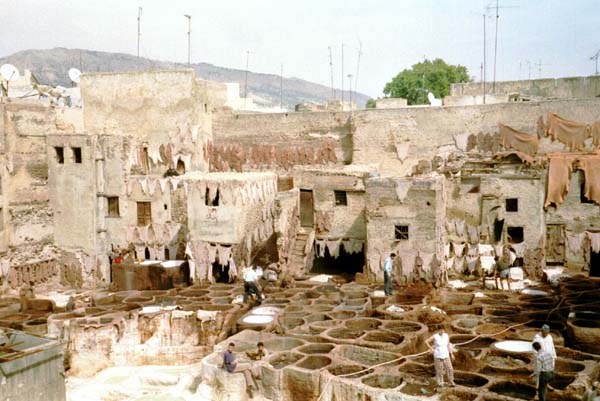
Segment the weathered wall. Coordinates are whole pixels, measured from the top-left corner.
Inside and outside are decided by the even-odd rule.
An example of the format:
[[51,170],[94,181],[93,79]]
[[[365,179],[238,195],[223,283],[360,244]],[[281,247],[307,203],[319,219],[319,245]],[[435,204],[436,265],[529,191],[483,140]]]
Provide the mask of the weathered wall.
[[208,99],[204,83],[196,84],[193,70],[181,70],[179,71],[165,71],[118,73],[91,73],[82,75],[80,85],[84,102],[84,118],[86,131],[92,134],[101,134],[105,130],[117,129],[122,133],[142,135],[153,132],[169,132],[186,124],[196,124],[200,114],[208,113]]
[[[214,133],[216,144],[239,144],[243,146],[254,146],[267,143],[273,146],[300,146],[330,137],[337,138],[339,144],[349,144],[351,152],[345,147],[336,147],[336,155],[345,154],[344,160],[357,164],[379,164],[382,175],[404,176],[410,173],[420,159],[430,160],[436,155],[446,156],[453,152],[466,152],[469,138],[473,134],[471,150],[491,153],[496,142],[492,136],[497,134],[499,122],[534,135],[538,118],[554,111],[565,118],[587,123],[600,119],[600,99],[516,103],[462,107],[412,108],[387,110],[373,109],[353,112],[333,113],[328,112],[250,115],[240,115],[222,114],[215,116]],[[544,139],[540,145],[540,153],[567,149],[560,143],[551,143],[549,139]]]
[[[48,139],[47,157],[49,170],[50,203],[54,212],[54,242],[57,246],[72,249],[78,248],[94,253],[96,246],[96,201],[97,197],[95,161],[94,154],[95,144],[94,138],[83,135],[50,135]],[[60,146],[64,152],[64,163],[60,164],[57,159],[55,148]],[[80,148],[82,153],[81,163],[75,163],[73,148]]]
[[[544,98],[576,99],[593,98],[600,95],[600,76],[589,76],[587,77],[572,77],[553,79],[541,79],[514,81],[495,82],[495,90],[490,82],[486,84],[486,93],[509,93],[520,92],[521,94]],[[451,96],[472,95],[479,95],[482,91],[482,86],[480,82],[451,84]]]
[[407,107],[407,99],[401,98],[385,98],[381,99],[377,99],[376,102],[376,108],[381,109],[386,109],[403,108]]
[[[367,254],[369,272],[381,280],[383,276],[383,262],[392,250],[396,252],[407,268],[405,258],[414,258],[418,250],[422,255],[435,253],[440,261],[441,257],[439,246],[444,225],[444,214],[439,210],[445,208],[443,200],[443,177],[433,178],[411,179],[372,178],[366,181],[367,237]],[[395,235],[395,225],[409,225],[409,240],[396,240]],[[398,186],[409,185],[405,194],[399,195]]]
[[[365,186],[364,182],[370,173],[363,171],[348,172],[341,169],[327,169],[323,170],[298,168],[294,170],[294,185],[300,189],[313,190],[316,227],[316,239],[334,239],[347,238],[365,240],[366,236],[365,205]],[[336,205],[334,191],[346,191],[347,205]]]

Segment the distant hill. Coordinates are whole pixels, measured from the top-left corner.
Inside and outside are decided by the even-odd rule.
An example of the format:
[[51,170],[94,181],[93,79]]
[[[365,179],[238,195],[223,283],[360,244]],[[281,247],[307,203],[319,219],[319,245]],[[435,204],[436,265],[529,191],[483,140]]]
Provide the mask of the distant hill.
[[[138,67],[137,56],[127,54],[75,49],[56,48],[43,50],[25,50],[0,59],[0,64],[9,63],[14,64],[19,70],[30,69],[41,83],[54,85],[71,86],[67,74],[68,68],[81,66],[82,71],[102,71],[106,72],[127,71],[135,71]],[[293,110],[294,105],[304,102],[311,102],[322,103],[329,98],[331,91],[330,87],[303,80],[298,78],[283,78],[283,106]],[[262,98],[264,106],[279,106],[280,100],[280,79],[279,75],[248,72],[248,91],[258,104]],[[217,66],[206,63],[192,64],[198,78],[222,82],[238,82],[243,96],[244,71]],[[140,69],[145,70],[187,68],[186,64],[140,58]],[[369,96],[359,93],[352,93],[360,107],[364,107]],[[344,98],[349,99],[349,93],[345,91]]]

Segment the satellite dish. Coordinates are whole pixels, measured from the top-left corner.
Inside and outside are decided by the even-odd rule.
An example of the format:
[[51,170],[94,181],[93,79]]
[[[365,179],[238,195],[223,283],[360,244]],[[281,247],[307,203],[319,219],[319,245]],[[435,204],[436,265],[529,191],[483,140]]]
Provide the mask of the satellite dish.
[[435,98],[434,94],[432,92],[428,92],[428,93],[427,97],[431,106],[442,106],[442,100],[440,99]]
[[70,68],[68,72],[68,75],[72,82],[77,84],[80,82],[80,78],[81,72],[79,69],[75,68]]
[[14,65],[10,64],[3,64],[0,68],[0,76],[5,80],[9,82],[17,80],[21,77],[18,70]]
[[427,98],[428,98],[430,104],[436,103],[435,102],[436,99],[433,93],[432,92],[428,92]]

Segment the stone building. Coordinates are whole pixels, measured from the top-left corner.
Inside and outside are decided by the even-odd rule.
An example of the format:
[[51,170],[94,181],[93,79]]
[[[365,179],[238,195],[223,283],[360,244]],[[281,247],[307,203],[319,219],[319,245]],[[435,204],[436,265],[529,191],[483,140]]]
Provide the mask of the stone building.
[[[352,273],[361,272],[370,279],[380,279],[382,262],[389,252],[399,251],[407,279],[420,268],[426,276],[433,265],[459,270],[473,266],[477,244],[506,245],[518,254],[519,263],[532,271],[547,263],[564,263],[585,268],[596,265],[597,204],[583,196],[585,177],[576,166],[595,155],[595,138],[585,138],[577,149],[545,135],[549,112],[589,126],[600,119],[598,99],[583,99],[436,108],[409,108],[303,113],[235,114],[225,106],[227,85],[194,79],[193,70],[148,72],[83,74],[80,85],[85,108],[79,109],[12,102],[1,105],[2,218],[0,243],[11,286],[39,280],[33,272],[25,280],[20,272],[48,264],[59,267],[54,279],[86,286],[110,282],[109,254],[112,248],[131,249],[135,259],[189,259],[193,265],[193,279],[215,281],[213,266],[225,272],[231,256],[234,266],[247,266],[272,241],[269,259],[302,271],[336,269],[336,255],[348,256]],[[563,205],[545,207],[548,183],[548,167],[555,156],[578,155]],[[536,151],[525,157],[501,138],[499,123],[537,139]]]

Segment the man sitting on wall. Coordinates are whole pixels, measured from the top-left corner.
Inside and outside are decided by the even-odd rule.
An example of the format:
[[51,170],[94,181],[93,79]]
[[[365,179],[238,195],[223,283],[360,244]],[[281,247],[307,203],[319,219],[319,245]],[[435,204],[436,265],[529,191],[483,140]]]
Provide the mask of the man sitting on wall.
[[259,289],[256,282],[258,278],[257,271],[256,273],[257,268],[255,264],[251,269],[248,269],[244,275],[244,291],[243,302],[246,303],[251,295],[255,294],[258,304],[262,303],[262,294]]
[[253,391],[258,389],[256,382],[254,381],[252,369],[251,365],[247,363],[238,363],[235,356],[233,352],[235,345],[233,342],[228,344],[228,348],[223,355],[223,367],[230,373],[242,373],[244,374],[247,387],[247,391],[251,398],[253,397]]

